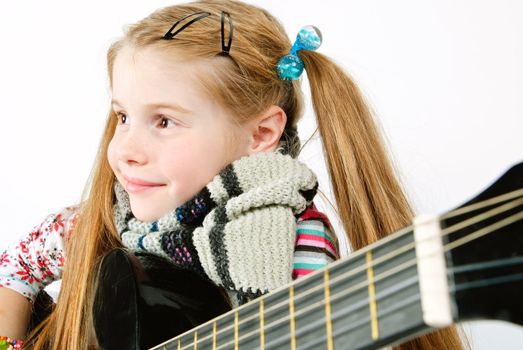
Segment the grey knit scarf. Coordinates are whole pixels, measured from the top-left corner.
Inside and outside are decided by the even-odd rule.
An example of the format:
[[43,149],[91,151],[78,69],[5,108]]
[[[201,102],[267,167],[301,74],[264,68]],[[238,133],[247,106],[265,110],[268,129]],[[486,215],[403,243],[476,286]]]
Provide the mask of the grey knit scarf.
[[130,208],[128,195],[119,182],[115,182],[115,194],[114,215],[116,225],[124,245],[132,251],[147,251],[166,257],[182,268],[190,269],[212,280],[215,284],[252,298],[289,283],[291,279],[293,250],[295,242],[297,217],[311,204],[316,193],[318,184],[315,174],[303,163],[282,152],[275,151],[242,157],[228,165],[191,199],[156,221],[144,222],[134,218]]

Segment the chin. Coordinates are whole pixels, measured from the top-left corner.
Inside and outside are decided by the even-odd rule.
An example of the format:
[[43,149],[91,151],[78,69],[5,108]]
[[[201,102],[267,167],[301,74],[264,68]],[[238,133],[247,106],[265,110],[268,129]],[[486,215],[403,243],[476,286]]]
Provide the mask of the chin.
[[176,208],[174,201],[173,201],[168,198],[160,198],[156,197],[144,198],[137,198],[133,196],[130,196],[130,207],[133,214],[135,218],[141,221],[148,222],[155,221],[166,215],[170,212]]
[[139,213],[135,213],[133,210],[133,213],[134,217],[140,221],[147,222],[155,221],[155,220],[159,219],[159,217],[152,215],[144,215]]
[[157,211],[152,211],[151,208],[133,208],[132,203],[131,204],[131,210],[135,218],[141,221],[148,222],[157,220],[162,217],[165,213],[160,213]]

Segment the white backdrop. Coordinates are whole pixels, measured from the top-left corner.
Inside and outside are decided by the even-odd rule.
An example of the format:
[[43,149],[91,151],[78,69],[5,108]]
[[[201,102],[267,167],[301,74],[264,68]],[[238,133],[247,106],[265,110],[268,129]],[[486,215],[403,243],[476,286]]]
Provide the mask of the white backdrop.
[[[324,42],[319,51],[333,58],[353,76],[363,91],[384,129],[390,153],[418,213],[442,213],[473,197],[510,166],[523,160],[522,125],[523,93],[523,3],[516,0],[484,1],[344,1],[325,0],[321,2],[304,1],[250,0],[269,10],[283,22],[292,41],[303,24],[314,24],[322,30]],[[92,164],[110,100],[106,76],[105,53],[110,43],[121,35],[124,25],[136,21],[159,7],[174,3],[166,0],[94,2],[26,0],[0,3],[0,222],[4,222],[0,250],[27,233],[49,213],[78,201]],[[499,322],[482,321],[465,324],[475,349],[521,349],[523,345],[523,328]],[[320,176],[320,189],[329,192],[320,146],[317,141],[305,148],[301,158],[313,166]],[[300,127],[301,138],[307,138],[314,129],[314,117],[309,107]]]

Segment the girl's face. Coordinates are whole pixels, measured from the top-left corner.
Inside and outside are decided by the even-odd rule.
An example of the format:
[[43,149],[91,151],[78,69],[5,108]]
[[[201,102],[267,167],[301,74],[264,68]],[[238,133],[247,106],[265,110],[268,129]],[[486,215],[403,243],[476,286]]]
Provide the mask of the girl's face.
[[[108,159],[113,172],[129,194],[131,209],[136,218],[145,221],[155,220],[189,200],[229,163],[247,154],[247,137],[239,128],[232,125],[227,118],[227,112],[204,94],[193,79],[199,66],[194,63],[180,63],[151,48],[137,50],[127,47],[119,51],[114,64],[112,82],[113,109],[118,119],[118,124],[108,149]],[[228,145],[234,143],[236,147],[232,149]]]

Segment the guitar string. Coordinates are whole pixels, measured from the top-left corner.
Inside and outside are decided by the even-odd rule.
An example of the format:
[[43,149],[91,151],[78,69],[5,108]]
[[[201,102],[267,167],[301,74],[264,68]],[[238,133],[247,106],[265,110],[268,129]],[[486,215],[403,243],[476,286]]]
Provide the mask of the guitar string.
[[[523,211],[521,211],[493,224],[474,232],[463,238],[470,238],[462,241],[458,245],[448,244],[444,246],[444,251],[449,251],[487,234],[495,231],[502,227],[523,219]],[[419,260],[427,258],[438,253],[436,252],[404,262],[387,271],[375,276],[374,283],[384,279],[404,270],[409,267],[416,265]],[[354,292],[368,287],[368,281],[363,281],[347,289],[331,295],[331,303]],[[295,317],[300,316],[319,307],[324,309],[325,303],[322,301],[308,306],[295,313]],[[289,316],[285,316],[272,323],[267,324],[264,330],[265,332],[271,328],[275,327],[281,323],[285,323],[289,320]],[[259,336],[259,331],[252,331],[238,338],[238,342],[253,336]],[[217,347],[217,350],[234,343],[234,340]],[[360,307],[350,311],[356,311],[362,308],[369,307],[366,303]],[[297,337],[305,332],[299,331],[294,335]],[[376,299],[377,303],[385,298],[381,297]],[[467,283],[472,286],[476,281]],[[468,285],[466,283],[462,285]]]
[[450,218],[470,212],[479,209],[483,208],[492,204],[496,204],[500,202],[518,197],[523,195],[523,188],[511,191],[501,195],[494,197],[475,203],[469,205],[464,207],[455,209],[451,211],[440,216],[441,219],[445,219]]
[[[499,213],[501,208],[505,211],[509,210],[523,203],[521,200],[515,200],[502,206],[476,216],[466,221],[469,221],[468,225],[483,220]],[[416,246],[416,242],[412,243],[390,253],[384,255],[374,260],[371,266],[375,266],[388,260],[392,257],[399,255],[398,250],[402,253]],[[341,279],[344,279],[367,269],[367,265],[359,267],[346,273],[331,279],[329,285],[332,286]],[[450,245],[458,246],[476,238],[472,233],[465,237],[446,246],[448,250],[453,249]],[[323,286],[317,286],[297,295],[294,299],[295,301],[323,288]],[[447,235],[464,226],[460,223],[449,227],[442,231],[442,236]],[[281,302],[267,309],[266,308],[267,313],[275,309],[288,306],[288,302]],[[259,317],[255,314],[244,319],[240,324],[247,322],[251,319]],[[410,261],[410,264],[404,266],[400,265],[403,269],[413,265],[416,263],[419,258]],[[233,326],[231,326],[221,329],[217,334],[225,332]],[[368,286],[368,282],[360,285],[358,289],[364,288]],[[384,273],[382,277],[386,277],[392,273],[398,272],[395,270],[388,274]],[[504,197],[499,200],[506,200],[506,196],[499,196]],[[463,241],[463,243],[457,244],[454,243]],[[266,328],[270,328],[270,323]],[[463,240],[469,237],[465,242]],[[429,256],[425,256],[420,258],[425,258]],[[348,290],[351,292],[354,290]],[[205,336],[202,340],[206,338]]]
[[523,256],[520,257],[514,257],[506,259],[495,260],[495,261],[480,262],[456,266],[448,269],[450,273],[451,272],[455,274],[459,274],[464,272],[468,272],[504,266],[512,265],[523,264]]
[[[501,202],[505,201],[509,199],[523,195],[523,188],[521,189],[515,190],[496,196],[481,201],[452,211],[441,217],[449,218]],[[387,240],[397,239],[412,231],[412,225],[410,225],[396,232],[391,234],[374,244],[369,245],[352,254],[351,258],[360,255],[373,248],[375,244],[382,243]],[[410,249],[416,245],[413,243],[381,257],[373,260],[369,267],[373,267],[383,262],[388,258],[392,258]],[[192,329],[180,334],[174,338],[172,340],[174,340],[201,327],[203,327],[214,320],[210,320]],[[345,259],[340,259],[329,264],[327,268],[331,268],[346,261]],[[317,275],[313,273],[306,276],[302,276],[299,280],[300,283],[304,281],[308,278],[312,278]],[[287,289],[289,286],[284,286],[270,292],[272,294]],[[228,314],[233,312],[232,310],[217,317],[217,319],[228,316]],[[252,302],[249,302],[236,309],[237,310],[249,306]],[[226,331],[233,326],[230,326],[222,330],[222,332]],[[281,307],[280,303],[272,306],[273,310],[277,305]],[[251,318],[257,317],[256,313]],[[298,298],[303,295],[297,295],[296,297]],[[331,282],[336,281],[334,278]],[[246,319],[245,323],[250,319]],[[167,340],[167,344],[171,340]],[[368,268],[366,265],[364,269]],[[252,303],[257,301],[253,300]],[[483,213],[485,214],[491,211]]]

